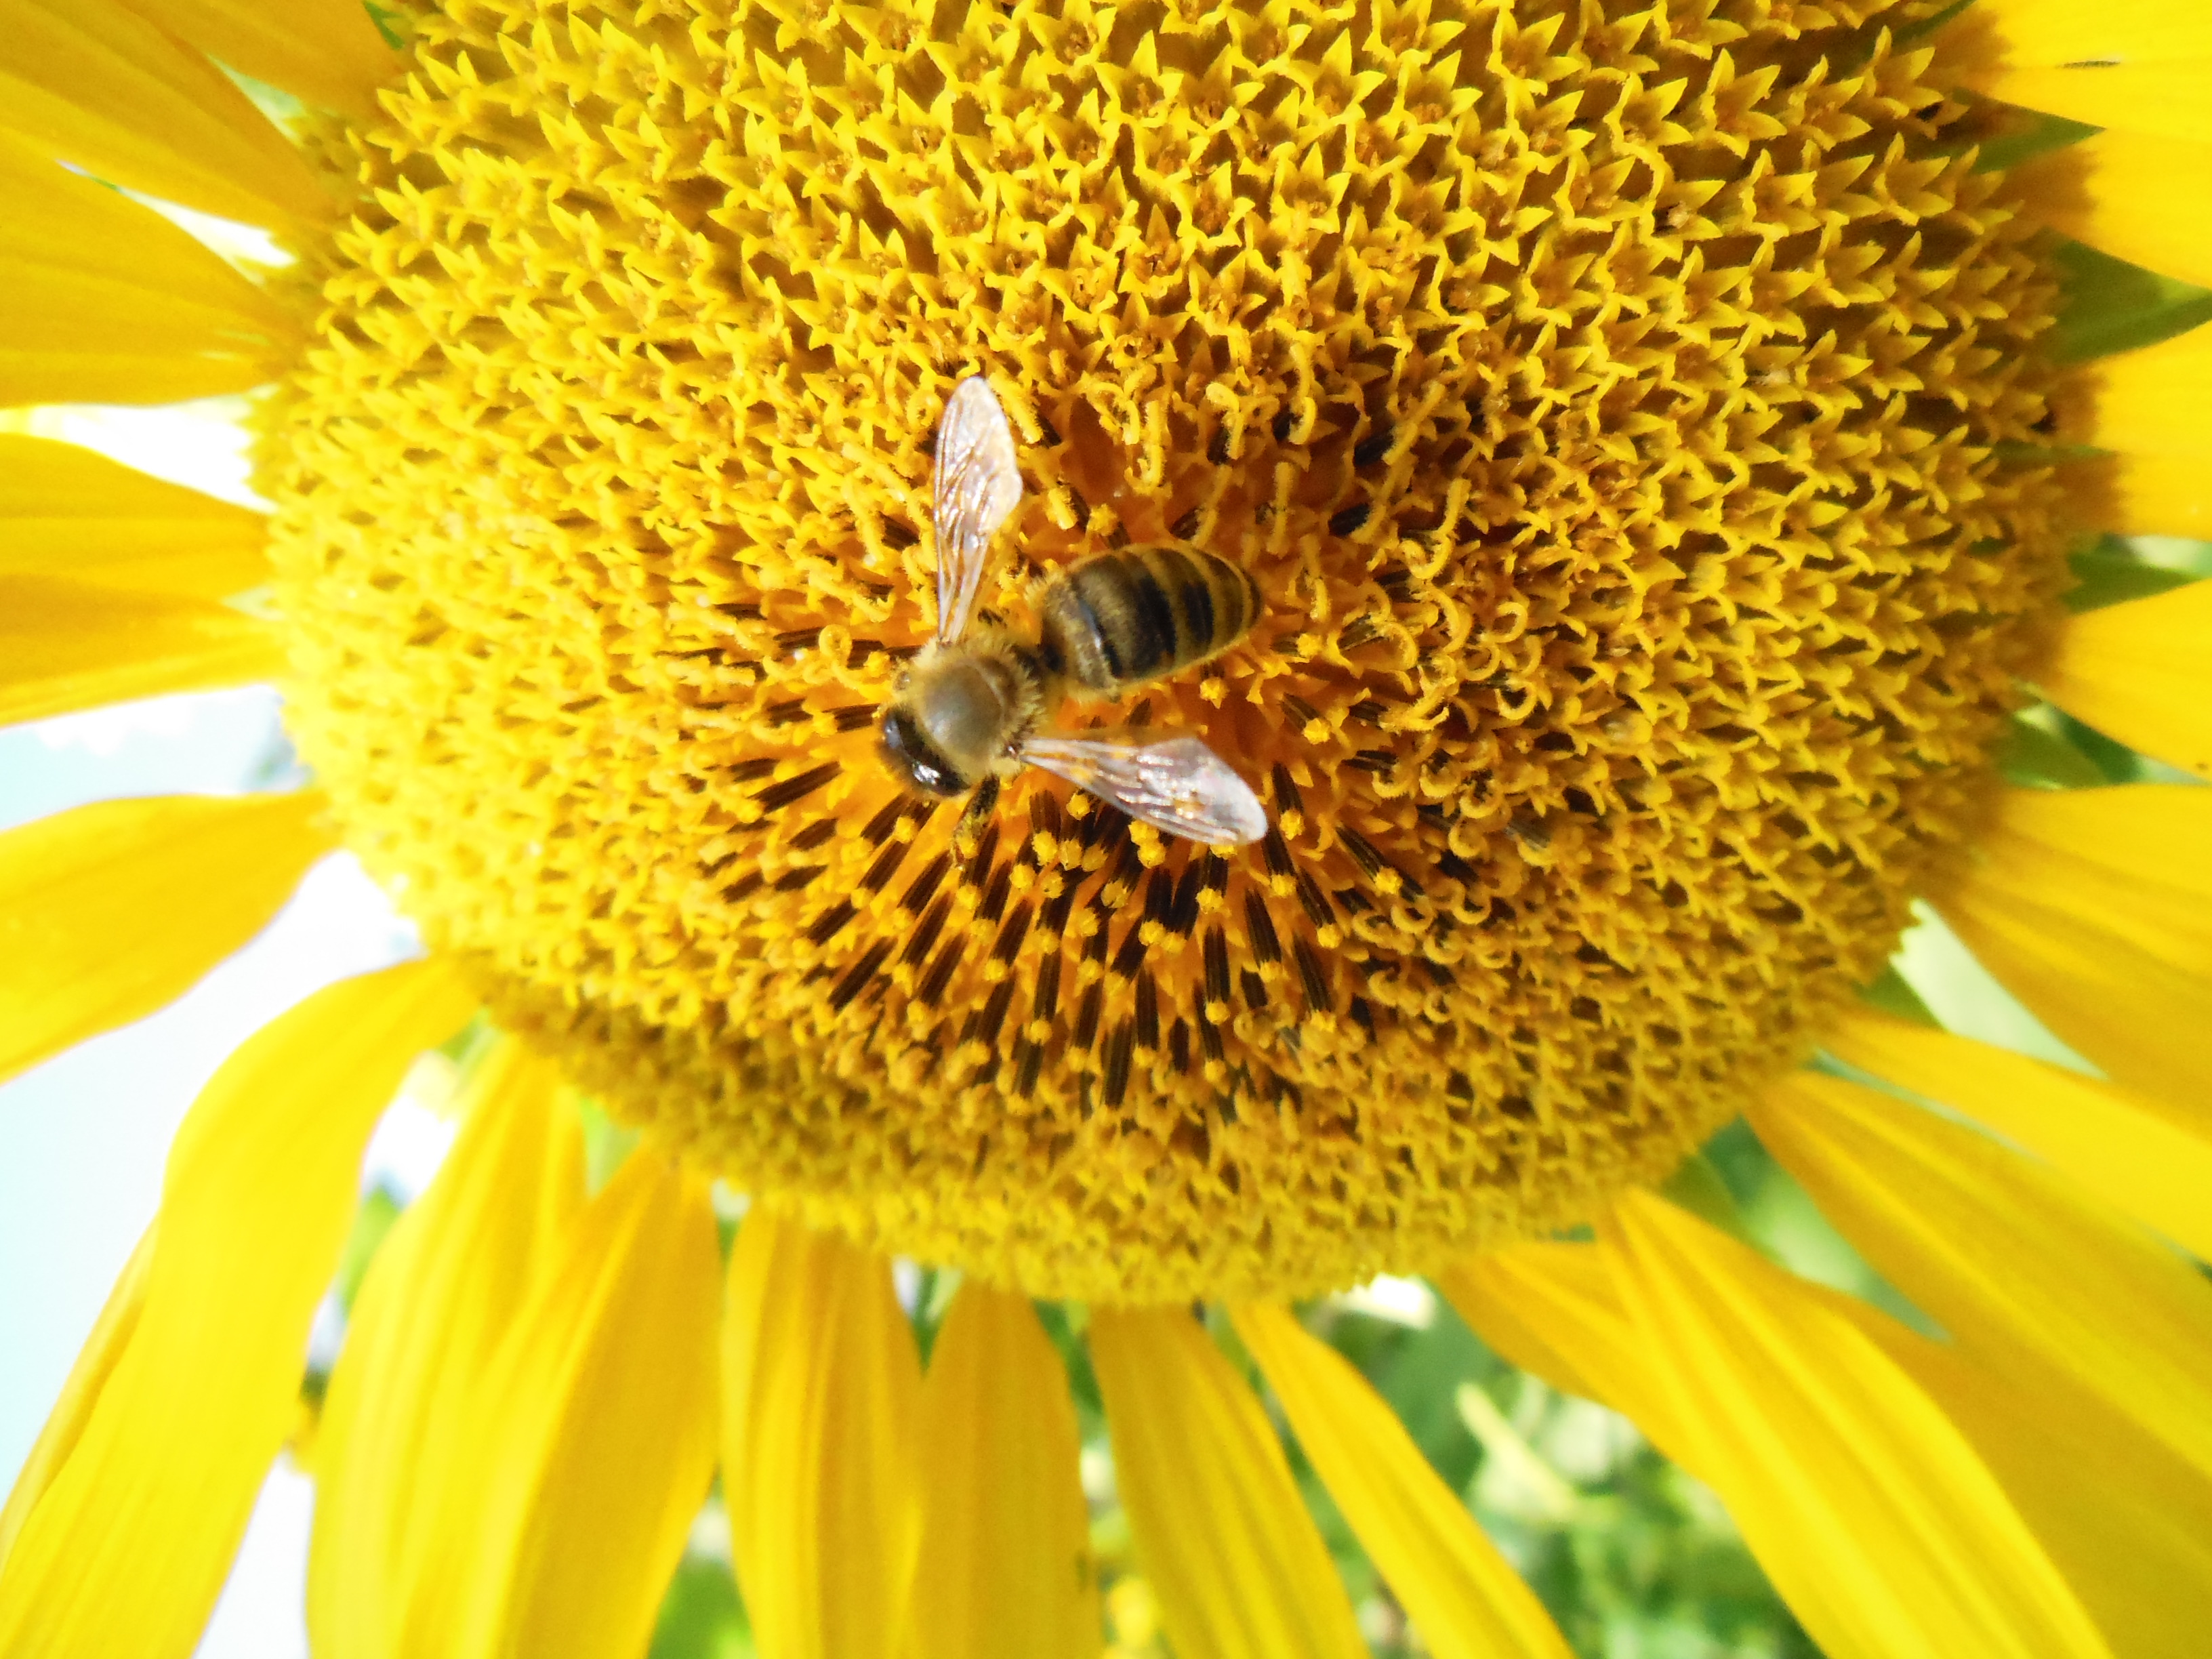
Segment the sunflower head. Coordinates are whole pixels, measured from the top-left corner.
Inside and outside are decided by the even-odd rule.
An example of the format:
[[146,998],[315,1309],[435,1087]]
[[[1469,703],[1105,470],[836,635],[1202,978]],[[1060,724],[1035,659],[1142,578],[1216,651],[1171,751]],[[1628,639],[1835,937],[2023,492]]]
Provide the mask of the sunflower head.
[[[289,674],[313,787],[102,800],[0,835],[0,1079],[170,1003],[263,927],[343,833],[423,927],[430,951],[307,994],[222,1063],[174,1138],[160,1203],[0,1512],[0,1653],[180,1657],[195,1645],[281,1445],[315,1484],[306,1619],[322,1659],[662,1652],[703,1606],[771,1659],[1087,1659],[1154,1655],[1566,1654],[1625,1642],[2033,1659],[2196,1659],[2212,1620],[2212,1144],[2202,1011],[2212,968],[2212,545],[2063,545],[2068,516],[2139,538],[2212,527],[2212,17],[2200,0],[1664,0],[748,6],[732,0],[39,0],[9,6],[0,78],[0,404],[162,402],[254,388],[267,520],[61,441],[103,416],[44,407],[0,430],[0,722]],[[1215,654],[1039,717],[1146,729],[1237,769],[1261,822],[1233,847],[1176,837],[988,745],[945,744],[996,788],[912,794],[881,762],[888,714],[974,643],[1049,684],[1076,584],[1138,568],[1209,571],[1253,623]],[[978,383],[1009,411],[1004,526],[973,639],[939,641],[945,481]],[[403,1073],[441,1043],[457,1128],[404,1206],[376,1180]],[[295,264],[225,256],[211,215],[274,228]],[[1920,896],[1929,907],[1873,996],[1911,1019],[1851,1007]]]
[[[1322,6],[704,7],[690,20],[586,9],[553,31],[527,5],[476,4],[421,20],[406,82],[334,148],[356,209],[309,264],[323,309],[267,445],[300,737],[362,851],[441,945],[472,959],[495,1007],[619,1106],[739,1182],[863,1238],[1044,1294],[1143,1299],[1316,1289],[1587,1216],[1626,1184],[1656,1179],[1779,1070],[1892,948],[1910,895],[1967,830],[2057,581],[2050,478],[2024,458],[2046,415],[2036,342],[2055,300],[2000,176],[1974,170],[1975,114],[1929,82],[1930,52],[1899,39],[1930,7]],[[934,621],[931,435],[951,386],[984,374],[1012,411],[1027,484],[982,603],[1021,629],[1036,575],[1132,542],[1194,544],[1251,574],[1264,614],[1225,657],[1141,689],[1106,718],[1199,733],[1261,790],[1269,833],[1236,852],[1169,838],[1032,769],[980,815],[896,791],[872,754],[879,707]]]

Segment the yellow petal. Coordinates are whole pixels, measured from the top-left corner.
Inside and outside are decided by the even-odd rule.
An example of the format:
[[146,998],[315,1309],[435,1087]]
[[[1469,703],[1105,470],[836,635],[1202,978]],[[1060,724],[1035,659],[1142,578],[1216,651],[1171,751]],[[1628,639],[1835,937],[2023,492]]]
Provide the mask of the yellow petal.
[[1188,1311],[1099,1310],[1091,1322],[1091,1352],[1109,1416],[1119,1489],[1129,1516],[1139,1565],[1161,1601],[1163,1621],[1177,1659],[1361,1659],[1367,1650],[1333,1563],[1298,1495],[1285,1453],[1256,1397]]
[[264,515],[127,468],[78,445],[0,432],[0,575],[39,575],[214,601],[268,581]]
[[1302,1448],[1431,1652],[1447,1659],[1570,1659],[1570,1650],[1539,1601],[1426,1461],[1390,1410],[1352,1366],[1279,1307],[1253,1305],[1237,1311],[1235,1325],[1280,1402]]
[[1658,1390],[1670,1397],[1672,1424],[1684,1437],[1683,1461],[1718,1492],[1778,1589],[1830,1659],[1886,1659],[1920,1653],[1951,1659],[2108,1655],[2096,1628],[1972,1447],[1902,1368],[1856,1326],[1752,1251],[1661,1200],[1634,1192],[1606,1224],[1606,1249]]
[[1080,1659],[1101,1647],[1100,1608],[1089,1547],[1089,1516],[1079,1475],[1079,1433],[1064,1365],[1025,1299],[969,1282],[960,1290],[935,1340],[921,1399],[920,1439],[923,1524],[911,1624],[921,1659]]
[[2212,541],[2212,485],[2203,460],[2167,455],[2128,455],[2105,459],[2100,465],[2104,470],[2102,487],[2109,504],[2101,526],[2120,534],[2167,536]]
[[1906,1022],[1868,1015],[1850,1018],[1830,1032],[1826,1046],[1838,1058],[1911,1092],[1961,1112],[2051,1163],[2085,1189],[2207,1259],[2212,1254],[2212,1119],[2195,1121],[2162,1111],[2156,1102],[2033,1059]]
[[497,1403],[482,1395],[501,1339],[562,1243],[584,1197],[580,1131],[574,1112],[556,1110],[556,1072],[511,1039],[488,1056],[471,1081],[459,1139],[428,1190],[400,1216],[378,1251],[356,1294],[343,1349],[330,1379],[317,1441],[317,1498],[308,1585],[308,1622],[317,1659],[399,1659],[401,1637],[434,1538],[423,1518],[443,1512],[453,1476]]
[[1966,83],[1994,98],[2094,125],[2182,138],[2212,139],[2212,18],[2199,0],[2135,0],[2126,5],[2087,6],[2079,0],[1979,0],[1963,21],[1968,33],[1987,31],[1980,59],[1965,76]]
[[225,217],[264,224],[327,216],[331,208],[298,151],[219,70],[116,0],[0,0],[0,34],[9,48],[0,62],[0,118],[29,145],[118,185]]
[[2100,1627],[2113,1652],[2130,1659],[2197,1659],[2212,1613],[2212,1486],[2125,1419],[1998,1373],[1947,1346],[1928,1340],[1853,1298],[1814,1285],[1802,1287],[1824,1308],[1856,1327],[1911,1376],[1974,1446]]
[[2203,580],[2156,596],[2105,607],[2070,619],[2061,635],[2057,659],[2040,677],[2041,688],[2051,700],[2091,726],[2142,751],[2212,780],[2212,580]]
[[79,1041],[137,1019],[173,1000],[266,926],[308,866],[334,844],[320,817],[325,803],[318,792],[235,798],[160,797],[100,802],[0,833],[0,1078],[9,1077]]
[[2039,1389],[2094,1395],[2212,1476],[2212,1289],[2184,1259],[2110,1216],[2054,1173],[1931,1113],[1834,1078],[1801,1073],[1777,1086],[1748,1115],[1761,1139],[1859,1249],[1969,1353],[2004,1375],[2033,1381]]
[[2203,228],[2212,216],[2212,143],[2112,129],[2014,169],[2012,176],[2031,212],[2043,223],[2104,252],[2162,275],[2203,285],[2212,285],[2212,237]]
[[270,625],[227,605],[201,599],[30,576],[0,576],[0,726],[113,702],[177,691],[236,685],[271,678],[285,666],[281,638]]
[[2164,456],[2198,460],[2212,459],[2212,406],[2204,395],[2212,380],[2212,324],[2151,346],[2098,360],[2077,370],[2069,391],[2064,439],[2136,456]]
[[729,1267],[723,1339],[723,1481],[736,1566],[760,1659],[892,1659],[903,1647],[921,1522],[916,1450],[922,1378],[910,1328],[892,1291],[888,1263],[834,1238],[755,1208],[741,1224]]
[[[2205,1605],[2212,1600],[2212,1492],[2156,1442],[2107,1412],[2081,1409],[2072,1396],[2057,1404],[1911,1332],[1864,1304],[1813,1284],[1792,1283],[1790,1291],[1856,1327],[1909,1374],[1974,1447],[2097,1623],[2115,1653],[2134,1659],[2182,1659],[2200,1650]],[[1637,1346],[1638,1330],[1613,1287],[1604,1246],[1517,1245],[1468,1260],[1444,1278],[1455,1303],[1494,1347],[1568,1390],[1607,1402],[1635,1417],[1675,1462],[1696,1474],[1681,1428],[1651,1411],[1654,1378]],[[1559,1372],[1555,1349],[1571,1349],[1603,1385]],[[1524,1357],[1525,1331],[1541,1328],[1549,1341]]]
[[0,1571],[0,1650],[15,1659],[110,1655],[158,1659],[191,1652],[270,1462],[295,1419],[307,1333],[352,1218],[363,1144],[415,1054],[456,1030],[474,1012],[475,1000],[442,963],[418,963],[329,987],[256,1034],[223,1065],[194,1104],[173,1144],[141,1313],[63,1466],[53,1472]]
[[1583,1245],[1536,1243],[1502,1247],[1462,1259],[1438,1273],[1436,1282],[1468,1323],[1499,1353],[1563,1391],[1607,1405],[1637,1421],[1655,1442],[1678,1447],[1686,1437],[1670,1421],[1668,1400],[1651,1388],[1638,1356],[1637,1333],[1622,1304],[1604,1253]]
[[2060,441],[2115,452],[2112,455],[2069,466],[2070,483],[2093,521],[2123,533],[2212,537],[2212,402],[2203,392],[2212,382],[2212,326],[2205,326],[2149,347],[2100,359],[2072,371],[2057,403]]
[[398,72],[404,61],[380,34],[366,8],[350,0],[286,0],[281,6],[261,0],[130,0],[132,9],[226,64],[325,107],[365,118],[375,114],[374,89]]
[[714,1470],[716,1379],[714,1322],[720,1273],[714,1221],[703,1180],[650,1148],[631,1157],[576,1219],[514,1317],[490,1369],[465,1396],[465,1431],[445,1447],[447,1464],[434,1514],[416,1518],[428,1529],[422,1575],[399,1651],[412,1659],[510,1655],[535,1659],[593,1659],[641,1652]]
[[2114,1080],[2199,1111],[2212,1085],[2212,1050],[2203,1039],[2212,979],[2212,794],[2192,786],[2142,785],[2067,792],[2008,791],[1998,821],[1977,845],[1978,860],[1967,877],[1936,897],[1938,908],[1980,961],[2057,1036]]
[[298,337],[291,319],[253,284],[184,232],[120,193],[70,172],[11,137],[0,136],[0,195],[9,210],[0,219],[0,404],[50,402],[156,403],[244,390],[270,378],[283,366]]
[[2135,0],[2109,7],[2086,6],[2079,0],[1978,0],[1975,17],[1996,27],[2015,62],[2052,66],[2212,59],[2212,18],[2197,0]]
[[2070,1400],[2051,1398],[1923,1339],[1839,1296],[1826,1304],[1849,1315],[1909,1372],[1972,1443],[2098,1625],[2113,1652],[2128,1659],[2201,1659],[2212,1620],[2212,1488],[2161,1447],[2116,1419],[2074,1409]]
[[127,1347],[143,1310],[155,1231],[149,1226],[118,1276],[43,1429],[20,1472],[4,1508],[0,1508],[0,1567],[3,1565],[25,1520],[58,1470],[65,1465],[102,1393]]
[[2049,68],[2015,67],[1992,73],[1977,88],[2004,101],[2083,123],[2177,140],[2212,141],[2212,59],[2202,64],[2150,63]]

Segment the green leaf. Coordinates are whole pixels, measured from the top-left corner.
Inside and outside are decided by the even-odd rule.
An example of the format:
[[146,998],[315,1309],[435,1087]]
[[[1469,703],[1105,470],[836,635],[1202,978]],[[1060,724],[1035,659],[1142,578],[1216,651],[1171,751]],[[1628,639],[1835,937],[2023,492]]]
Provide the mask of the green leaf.
[[374,1255],[401,1212],[403,1205],[388,1188],[380,1183],[362,1199],[339,1259],[333,1286],[339,1303],[349,1313],[359,1285]]
[[679,1564],[663,1600],[647,1659],[754,1659],[755,1647],[729,1563],[705,1554],[687,1553]]
[[1675,1204],[1742,1242],[1753,1243],[1733,1194],[1713,1164],[1702,1152],[1694,1152],[1683,1161],[1661,1188],[1662,1194]]
[[2097,770],[2099,784],[2119,784],[2154,781],[2153,765],[2134,750],[2059,710],[2051,714],[2051,727],[2073,748],[2084,756]]
[[387,46],[395,51],[404,50],[406,45],[406,37],[400,27],[404,15],[398,8],[375,3],[375,0],[364,0],[364,8]]
[[2058,321],[2051,338],[2051,354],[2062,362],[2078,362],[2150,345],[2212,319],[2212,293],[2159,275],[2073,241],[2057,248],[2052,260],[2061,274],[2063,295]]
[[2004,127],[1979,148],[1974,171],[1980,172],[2001,171],[2014,167],[2037,157],[2071,145],[2094,135],[2101,129],[2060,117],[2007,108],[2000,118],[2005,120]]
[[1923,1025],[1936,1026],[1940,1024],[1923,1000],[1893,965],[1887,966],[1875,980],[1859,988],[1862,999],[1881,1011]]
[[596,1194],[605,1187],[639,1142],[641,1131],[615,1121],[593,1102],[583,1101],[578,1106],[584,1137],[586,1187],[589,1193]]
[[2152,597],[2189,584],[2193,578],[2186,574],[2149,563],[2141,558],[2120,538],[2106,536],[2094,546],[2070,556],[2069,565],[2078,584],[2063,596],[2069,610],[2077,614],[2135,599]]
[[2056,728],[2060,719],[2046,704],[2014,716],[1996,761],[2004,780],[2020,787],[2067,789],[2100,787],[2112,781],[2104,767]]

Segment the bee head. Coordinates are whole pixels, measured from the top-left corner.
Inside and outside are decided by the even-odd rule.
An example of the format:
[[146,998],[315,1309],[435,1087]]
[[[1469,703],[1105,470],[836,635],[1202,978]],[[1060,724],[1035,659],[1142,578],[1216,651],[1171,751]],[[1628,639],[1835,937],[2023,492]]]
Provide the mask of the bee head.
[[963,793],[969,785],[954,766],[931,741],[921,719],[913,707],[900,702],[885,711],[880,731],[878,750],[887,769],[903,786],[933,795],[949,798]]
[[1033,716],[1036,692],[1020,659],[990,630],[981,630],[952,647],[933,643],[919,653],[902,678],[883,719],[879,750],[893,775],[909,787],[938,796],[955,796],[970,790],[1003,761]]

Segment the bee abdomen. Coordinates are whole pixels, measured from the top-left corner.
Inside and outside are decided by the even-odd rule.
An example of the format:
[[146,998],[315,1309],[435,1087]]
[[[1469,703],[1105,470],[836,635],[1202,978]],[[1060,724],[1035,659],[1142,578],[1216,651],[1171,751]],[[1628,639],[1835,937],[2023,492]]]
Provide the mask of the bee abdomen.
[[1046,646],[1074,682],[1100,696],[1117,696],[1121,687],[1159,678],[1213,657],[1241,640],[1256,621],[1261,603],[1254,579],[1238,567],[1194,547],[1158,544],[1126,548],[1093,556],[1072,567],[1048,585],[1041,603]]

